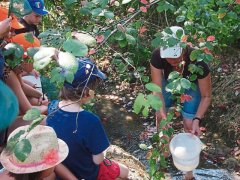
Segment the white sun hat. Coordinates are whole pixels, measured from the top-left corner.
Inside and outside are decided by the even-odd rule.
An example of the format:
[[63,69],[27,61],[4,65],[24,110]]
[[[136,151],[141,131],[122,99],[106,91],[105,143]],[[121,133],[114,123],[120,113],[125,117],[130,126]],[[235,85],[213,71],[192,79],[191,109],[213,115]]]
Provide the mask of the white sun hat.
[[6,147],[1,153],[0,160],[4,168],[13,173],[18,174],[24,174],[37,172],[45,170],[53,167],[60,163],[67,157],[69,150],[67,144],[62,140],[57,138],[55,131],[51,127],[39,125],[35,127],[29,132],[27,132],[29,125],[25,126],[22,126],[13,131],[8,138],[8,142],[12,140],[20,135],[19,140],[25,139],[29,141],[31,145],[31,151],[23,162],[18,159],[13,151],[9,151]]
[[[172,47],[160,47],[160,54],[161,58],[179,58],[181,56],[182,52],[182,48],[181,48],[179,43],[174,46]],[[167,33],[163,31],[162,33],[163,35],[163,39],[165,40],[171,37],[178,39],[177,35],[176,34],[178,30],[182,31],[183,32],[182,37],[185,34],[183,28],[182,28],[178,26],[174,26],[170,27],[170,28],[172,32],[172,34],[167,34]]]

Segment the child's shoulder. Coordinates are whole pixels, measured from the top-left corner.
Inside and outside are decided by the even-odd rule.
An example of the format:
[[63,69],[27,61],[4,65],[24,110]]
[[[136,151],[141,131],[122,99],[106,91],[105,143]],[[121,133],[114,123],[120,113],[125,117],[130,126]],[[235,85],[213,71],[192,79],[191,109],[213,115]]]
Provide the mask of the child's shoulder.
[[98,120],[100,119],[98,115],[92,112],[85,110],[83,111],[83,115],[89,118],[90,118]]
[[48,105],[48,113],[51,113],[52,111],[57,109],[58,108],[59,100],[52,100]]

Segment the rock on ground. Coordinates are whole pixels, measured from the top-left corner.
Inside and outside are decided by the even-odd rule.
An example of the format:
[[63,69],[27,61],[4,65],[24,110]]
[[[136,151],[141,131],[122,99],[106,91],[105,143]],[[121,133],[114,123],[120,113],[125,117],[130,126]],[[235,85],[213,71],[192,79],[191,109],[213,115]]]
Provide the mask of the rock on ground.
[[111,145],[108,150],[107,152],[107,156],[108,158],[119,162],[125,165],[130,168],[129,179],[132,180],[142,180],[149,179],[149,176],[145,169],[144,165],[136,158],[125,151],[121,148],[115,145]]

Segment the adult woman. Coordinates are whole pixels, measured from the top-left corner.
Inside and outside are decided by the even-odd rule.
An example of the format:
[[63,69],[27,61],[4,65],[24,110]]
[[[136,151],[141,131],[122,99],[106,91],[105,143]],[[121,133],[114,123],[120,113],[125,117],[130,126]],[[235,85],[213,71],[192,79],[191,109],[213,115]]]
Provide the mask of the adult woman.
[[[168,92],[166,92],[165,88],[167,83],[167,79],[169,75],[172,71],[176,71],[180,73],[183,77],[188,78],[191,74],[189,68],[191,64],[195,64],[202,69],[202,73],[197,74],[197,79],[192,83],[195,83],[197,87],[197,90],[185,90],[184,94],[191,95],[191,100],[183,103],[182,113],[183,119],[184,128],[185,132],[190,132],[199,136],[201,132],[199,126],[199,125],[210,104],[211,98],[211,80],[210,71],[206,63],[202,61],[198,62],[194,62],[190,60],[190,54],[193,49],[189,47],[182,49],[179,44],[178,44],[173,47],[167,48],[163,47],[155,49],[152,54],[151,63],[151,74],[152,82],[160,86],[162,90],[162,93],[155,93],[159,96],[163,103],[163,107],[156,112],[156,124],[158,129],[161,119],[166,119],[167,109],[172,106],[173,102],[171,98],[172,94]],[[182,31],[182,35],[184,32],[182,28],[177,26],[170,27],[172,32],[171,37],[177,38],[177,31]],[[164,32],[163,35],[167,35]]]

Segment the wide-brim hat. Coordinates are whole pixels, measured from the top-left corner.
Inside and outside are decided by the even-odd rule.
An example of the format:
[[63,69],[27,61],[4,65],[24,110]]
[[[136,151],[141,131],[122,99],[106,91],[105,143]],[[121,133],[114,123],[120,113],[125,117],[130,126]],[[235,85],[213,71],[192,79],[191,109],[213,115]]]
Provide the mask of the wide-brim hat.
[[[15,15],[11,14],[11,19],[12,17],[11,24],[10,26],[15,29],[21,29],[25,27],[20,23],[18,21],[17,17]],[[4,8],[5,7],[0,6],[0,21],[2,21],[6,19],[7,17],[8,19],[8,9]]]
[[[27,160],[26,159],[27,163],[18,162],[13,154],[13,152],[9,152],[6,148],[2,151],[0,158],[1,163],[5,169],[9,171],[10,172],[17,174],[24,174],[38,172],[51,168],[57,165],[63,161],[67,156],[69,152],[69,149],[67,145],[63,140],[56,138],[56,142],[55,146],[57,146],[57,151],[52,151],[51,149],[47,149],[50,145],[46,143],[52,138],[51,134],[49,137],[49,134],[55,133],[53,129],[51,127],[47,126],[37,125],[33,130],[28,133],[31,134],[26,136],[30,136],[30,142],[35,143],[34,147],[32,147],[33,154],[30,154]],[[21,126],[12,132],[8,139],[8,140],[15,135],[21,130],[27,130],[29,126]],[[37,157],[42,155],[42,152],[38,151],[37,147],[38,148],[47,150],[47,155],[44,155],[44,159]],[[41,138],[44,138],[44,141],[41,142]],[[45,135],[44,137],[44,133],[46,133]],[[38,143],[38,146],[36,144]],[[50,137],[49,139],[47,138]],[[55,153],[52,152],[57,152]]]
[[[182,52],[182,47],[180,47],[180,43],[176,44],[175,46],[171,47],[160,47],[160,54],[161,58],[179,58],[181,56]],[[162,33],[163,35],[163,39],[165,40],[170,37],[177,38],[176,34],[178,30],[182,31],[182,35],[184,35],[184,31],[183,28],[182,28],[178,26],[174,26],[170,27],[170,28],[172,32],[172,34],[171,35],[166,33],[166,32],[163,31]]]

